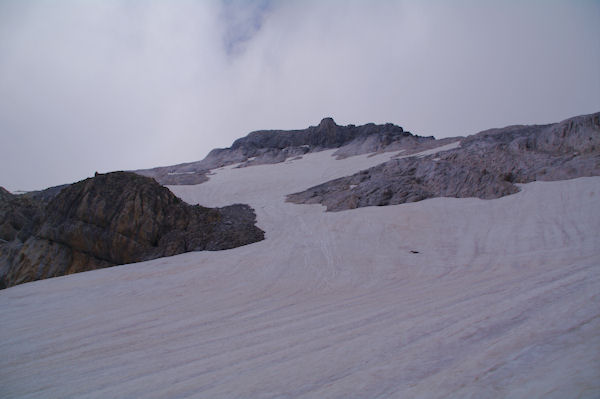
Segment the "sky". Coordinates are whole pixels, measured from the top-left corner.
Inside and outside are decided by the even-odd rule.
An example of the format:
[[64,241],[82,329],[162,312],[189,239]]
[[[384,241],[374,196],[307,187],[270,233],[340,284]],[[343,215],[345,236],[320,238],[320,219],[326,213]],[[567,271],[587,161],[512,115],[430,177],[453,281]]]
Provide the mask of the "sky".
[[247,0],[158,1],[130,0],[0,0],[0,185],[10,190],[34,190],[84,179],[98,172],[147,168],[200,160],[212,149],[225,147],[251,131],[265,129],[301,129],[316,124],[327,115],[341,125],[392,122],[418,135],[442,137],[472,134],[489,128],[517,124],[549,123],[600,110],[600,0],[440,1]]

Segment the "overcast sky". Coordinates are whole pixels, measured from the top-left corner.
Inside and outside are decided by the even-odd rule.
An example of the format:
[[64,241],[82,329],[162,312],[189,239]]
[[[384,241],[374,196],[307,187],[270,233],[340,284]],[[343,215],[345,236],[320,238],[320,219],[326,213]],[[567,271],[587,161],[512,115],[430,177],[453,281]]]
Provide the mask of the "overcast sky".
[[555,122],[576,115],[600,111],[600,1],[583,0],[557,1],[326,1],[148,1],[134,0],[46,1],[0,0],[0,185],[10,190],[31,190],[79,180],[98,172],[152,167],[202,159],[212,148],[229,146],[233,140],[257,129],[298,129],[317,124],[323,116],[332,116],[338,124],[395,123],[414,133],[442,137],[473,134],[481,130],[514,124]]

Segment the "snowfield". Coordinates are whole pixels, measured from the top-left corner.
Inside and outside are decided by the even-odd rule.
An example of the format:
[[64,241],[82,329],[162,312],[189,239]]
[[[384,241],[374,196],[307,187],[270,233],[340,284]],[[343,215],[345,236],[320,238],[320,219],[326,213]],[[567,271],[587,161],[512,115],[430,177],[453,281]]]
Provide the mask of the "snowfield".
[[335,159],[331,151],[310,154],[290,162],[241,168],[230,166],[215,171],[208,182],[193,186],[170,186],[172,191],[186,201],[212,207],[246,202],[256,210],[259,227],[266,231],[266,241],[226,251],[192,253],[30,283],[0,291],[0,397],[5,398],[411,398],[587,398],[600,397],[600,177],[522,185],[522,192],[495,200],[437,198],[416,203],[328,213],[321,206],[284,203],[286,195],[387,161],[394,153]]

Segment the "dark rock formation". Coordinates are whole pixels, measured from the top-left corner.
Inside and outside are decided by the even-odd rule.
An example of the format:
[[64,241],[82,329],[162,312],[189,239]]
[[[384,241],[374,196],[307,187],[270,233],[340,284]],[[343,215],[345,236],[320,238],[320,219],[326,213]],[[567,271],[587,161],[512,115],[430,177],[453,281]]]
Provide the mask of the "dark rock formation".
[[372,123],[360,126],[339,126],[330,118],[324,118],[319,125],[300,130],[265,130],[252,132],[246,136],[235,141],[230,148],[212,150],[203,161],[136,171],[136,173],[154,178],[162,184],[199,184],[207,180],[207,175],[210,170],[224,166],[239,163],[241,167],[263,164],[270,164],[282,162],[289,158],[298,157],[310,152],[339,148],[336,154],[340,157],[385,150],[389,151],[401,148],[415,148],[420,145],[435,142],[434,138],[416,136],[393,124],[377,125]]
[[10,266],[13,264],[21,248],[23,242],[27,240],[39,227],[43,218],[43,206],[38,202],[27,197],[11,194],[0,186],[0,289],[5,288],[9,284],[4,277],[8,274]]
[[288,201],[298,203],[322,203],[330,212],[366,206],[379,206],[412,202],[434,197],[476,197],[484,199],[496,198],[517,192],[519,188],[513,183],[525,183],[537,180],[557,180],[588,176],[600,175],[600,113],[576,117],[556,124],[537,126],[513,126],[485,131],[462,140],[460,148],[421,158],[414,157],[395,159],[348,177],[337,179],[288,196]]
[[232,144],[231,150],[241,149],[249,156],[258,156],[266,149],[272,149],[281,150],[286,148],[306,146],[310,149],[323,149],[338,148],[358,138],[364,139],[368,137],[377,136],[379,141],[388,144],[404,137],[412,137],[410,133],[404,131],[401,127],[391,124],[380,125],[370,124],[357,127],[353,125],[345,126],[338,126],[332,118],[324,118],[318,126],[312,126],[306,129],[286,131],[280,130],[269,130],[252,132],[245,137],[237,140]]
[[8,213],[0,213],[3,240],[0,244],[0,277],[4,287],[30,281],[122,264],[147,260],[191,251],[228,249],[262,240],[265,233],[255,226],[255,215],[252,209],[246,205],[234,205],[222,208],[208,208],[188,205],[152,179],[127,172],[114,172],[81,181],[61,190],[45,207],[31,198],[13,196],[5,191],[1,193],[0,210],[9,209]]
[[21,195],[13,195],[0,186],[0,242],[9,242],[18,239],[23,241],[32,234],[39,226],[41,222],[43,214],[43,207],[39,202]]
[[23,197],[30,198],[30,199],[44,203],[48,203],[55,197],[65,188],[69,186],[68,184],[61,185],[52,187],[37,191],[31,191],[24,194],[23,193]]

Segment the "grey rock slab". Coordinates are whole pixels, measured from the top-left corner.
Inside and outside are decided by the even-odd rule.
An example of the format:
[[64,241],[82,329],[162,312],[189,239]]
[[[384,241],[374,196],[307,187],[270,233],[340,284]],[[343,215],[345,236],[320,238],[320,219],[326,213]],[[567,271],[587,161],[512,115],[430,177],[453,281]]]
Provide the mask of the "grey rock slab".
[[326,182],[303,191],[288,195],[287,200],[295,203],[324,204],[330,212],[369,206],[381,206],[413,202],[435,197],[444,197],[493,199],[516,193],[519,189],[516,183],[526,183],[538,180],[549,181],[600,175],[600,113],[580,116],[552,125],[517,126],[488,130],[461,140],[460,147],[437,154],[420,157],[404,157],[395,159],[349,176]]

